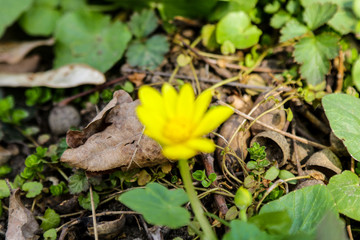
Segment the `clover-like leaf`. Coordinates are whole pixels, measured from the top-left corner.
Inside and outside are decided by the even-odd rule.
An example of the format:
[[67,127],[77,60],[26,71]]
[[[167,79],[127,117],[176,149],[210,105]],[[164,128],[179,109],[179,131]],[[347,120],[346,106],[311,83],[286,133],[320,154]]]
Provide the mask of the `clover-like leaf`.
[[295,19],[291,19],[291,20],[287,22],[285,26],[280,30],[281,34],[280,41],[283,42],[293,38],[298,37],[304,34],[308,31],[308,28]]
[[161,35],[155,35],[150,38],[144,43],[137,40],[131,43],[126,53],[126,57],[130,65],[145,68],[152,70],[156,68],[162,61],[166,52],[169,50],[169,45],[165,36]]
[[126,25],[118,21],[111,22],[110,17],[102,14],[88,11],[80,11],[67,13],[58,21],[54,36],[56,40],[55,51],[56,57],[54,63],[56,68],[71,63],[84,63],[89,65],[104,72],[113,66],[122,56],[128,43],[131,38],[131,34]]
[[49,229],[57,227],[60,223],[60,218],[59,214],[56,213],[53,209],[49,208],[45,211],[43,218],[42,216],[41,220],[42,218],[42,222],[40,226],[44,231],[50,230]]
[[332,195],[336,203],[337,209],[338,207],[339,212],[355,220],[360,221],[360,181],[358,176],[354,173],[350,171],[345,171],[339,175],[336,175],[331,178],[327,187]]
[[145,189],[135,189],[123,194],[119,197],[120,202],[121,202],[130,208],[142,214],[148,223],[156,225],[164,225],[172,228],[176,228],[187,225],[190,221],[190,213],[184,208],[180,206],[184,204],[189,200],[183,189],[169,190],[160,184],[154,183],[149,183]]
[[147,36],[153,32],[157,27],[158,25],[156,16],[153,10],[147,9],[145,9],[139,13],[136,12],[132,15],[128,24],[131,31],[135,36],[137,38],[142,38]]
[[310,29],[313,30],[321,26],[327,22],[333,17],[337,10],[337,5],[330,3],[326,3],[322,4],[318,3],[314,3],[305,8],[303,15],[304,20]]
[[360,100],[356,97],[344,94],[331,94],[322,98],[322,102],[325,112],[330,124],[331,129],[338,138],[342,140],[348,151],[355,160],[360,161],[360,144],[359,140],[360,136]]
[[24,1],[4,0],[0,0],[0,11],[1,20],[0,21],[0,39],[3,34],[6,28],[14,22],[21,14],[22,13],[30,7],[33,1],[32,0]]
[[22,190],[27,192],[26,197],[29,198],[33,198],[40,194],[43,188],[43,185],[39,182],[28,182],[22,185]]
[[330,59],[332,59],[338,55],[338,37],[332,34],[328,33],[322,33],[322,34],[315,36],[306,37],[301,39],[295,46],[294,56],[296,61],[302,64],[300,70],[302,77],[306,79],[307,83],[314,85],[321,83],[324,79],[325,74],[329,71],[330,67]]
[[315,185],[313,186],[307,187],[290,193],[284,196],[277,200],[271,202],[262,207],[260,214],[270,212],[286,210],[293,222],[289,233],[293,234],[301,232],[306,232],[310,233],[314,232],[319,221],[323,218],[325,213],[331,211],[337,214],[335,203],[326,187],[322,185]]
[[237,49],[243,49],[248,48],[258,43],[260,37],[263,32],[254,25],[252,25],[249,17],[246,13],[242,11],[237,12],[232,12],[228,14],[220,20],[217,26],[216,31],[216,39],[219,44],[223,44],[226,41],[231,41]]

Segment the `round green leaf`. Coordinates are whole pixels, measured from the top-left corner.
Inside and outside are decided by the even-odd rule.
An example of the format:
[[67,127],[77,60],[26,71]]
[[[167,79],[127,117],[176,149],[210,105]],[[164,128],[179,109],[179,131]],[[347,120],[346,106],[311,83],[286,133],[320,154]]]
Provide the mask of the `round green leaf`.
[[360,57],[359,57],[354,64],[352,68],[352,75],[353,81],[357,89],[360,90]]
[[44,232],[43,236],[45,240],[56,240],[57,236],[57,232],[56,229],[52,228],[53,229],[50,229],[45,232]]
[[360,100],[354,96],[343,94],[331,94],[322,98],[322,102],[325,112],[330,124],[331,129],[338,138],[342,140],[348,151],[354,159],[360,161],[360,141],[359,143],[360,135]]
[[22,185],[22,190],[28,192],[26,195],[27,198],[33,198],[40,194],[43,188],[43,185],[41,183],[37,182],[28,182]]
[[5,180],[0,180],[0,199],[5,198],[10,196],[10,190],[7,185]]
[[40,227],[45,231],[46,231],[52,228],[58,227],[60,223],[60,217],[53,209],[49,208],[45,211],[43,218],[42,216],[42,222]]
[[[286,170],[280,170],[279,174],[279,178],[283,180],[286,180],[290,178],[294,178],[295,177],[294,174],[293,174],[290,172]],[[297,182],[297,180],[292,180],[287,183],[291,184],[296,184]]]
[[260,37],[263,32],[255,26],[251,24],[250,18],[246,13],[242,11],[237,12],[232,12],[228,14],[220,20],[217,26],[216,31],[216,39],[219,44],[223,44],[227,40],[232,42],[236,48],[241,49],[248,48],[258,43]]
[[274,166],[273,166],[267,170],[264,177],[266,179],[272,181],[276,179],[278,177],[280,170]]
[[58,21],[55,33],[56,44],[55,47],[55,53],[56,57],[54,63],[56,68],[71,63],[84,63],[89,65],[104,72],[113,66],[122,56],[131,37],[131,33],[125,25],[119,21],[110,22],[110,17],[102,14],[88,11],[83,11],[79,12],[73,12],[66,14]]
[[180,206],[184,204],[189,200],[183,189],[169,190],[160,184],[154,183],[149,183],[145,189],[135,189],[122,194],[118,200],[130,208],[142,214],[148,223],[156,225],[164,225],[173,228],[181,227],[187,225],[190,221],[190,213],[184,208]]
[[339,175],[336,175],[331,178],[327,186],[335,201],[339,212],[355,220],[360,221],[360,187],[359,182],[360,184],[359,177],[354,173],[349,171],[345,171]]

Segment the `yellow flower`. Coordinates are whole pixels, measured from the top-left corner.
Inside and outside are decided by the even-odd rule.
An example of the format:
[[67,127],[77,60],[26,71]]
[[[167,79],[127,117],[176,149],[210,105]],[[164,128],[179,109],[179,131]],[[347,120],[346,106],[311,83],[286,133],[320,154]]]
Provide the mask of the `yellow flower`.
[[152,87],[146,86],[142,86],[139,91],[139,97],[141,104],[136,109],[139,120],[145,127],[145,134],[158,142],[163,146],[163,155],[170,159],[187,159],[192,157],[199,152],[204,152],[209,153],[215,151],[215,145],[212,140],[202,137],[215,129],[228,118],[233,114],[233,110],[224,106],[217,106],[207,111],[207,109],[211,101],[212,95],[211,91],[207,90],[201,93],[196,99],[192,88],[190,84],[183,85],[179,93],[169,84],[165,83],[162,87],[162,94]]

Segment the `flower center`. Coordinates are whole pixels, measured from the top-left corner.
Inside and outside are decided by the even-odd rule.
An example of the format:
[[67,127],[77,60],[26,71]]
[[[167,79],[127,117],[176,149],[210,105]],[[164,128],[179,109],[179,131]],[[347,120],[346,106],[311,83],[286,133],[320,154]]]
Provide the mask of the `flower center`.
[[163,135],[167,138],[175,143],[178,143],[183,142],[190,138],[192,130],[192,125],[190,122],[183,119],[170,119],[165,125],[163,131]]

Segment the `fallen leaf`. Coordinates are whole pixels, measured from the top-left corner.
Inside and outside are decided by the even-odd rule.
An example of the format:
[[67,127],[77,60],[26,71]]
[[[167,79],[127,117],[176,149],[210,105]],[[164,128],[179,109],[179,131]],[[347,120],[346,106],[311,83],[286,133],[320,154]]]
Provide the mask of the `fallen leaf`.
[[6,232],[6,240],[34,240],[40,237],[34,234],[39,230],[39,225],[35,219],[31,211],[24,207],[21,201],[20,196],[20,190],[16,189],[11,193],[10,200],[8,224],[8,228]]
[[12,154],[11,152],[0,145],[0,166],[6,163],[7,163],[7,162],[10,158]]
[[41,46],[52,46],[55,42],[53,38],[49,38],[51,39],[33,41],[21,42],[14,42],[4,43],[0,44],[0,62],[3,62],[11,64],[15,64],[21,61],[27,54],[28,53],[35,48]]
[[135,109],[139,104],[139,100],[133,101],[128,93],[122,90],[114,92],[114,97],[109,103],[93,120],[83,131],[68,131],[67,136],[67,142],[71,149],[66,150],[61,157],[61,161],[69,164],[75,167],[84,169],[91,172],[106,171],[118,168],[125,170],[138,167],[140,168],[158,165],[168,161],[161,153],[161,148],[158,143],[143,134],[143,126],[138,120],[135,113]]
[[0,66],[0,73],[21,73],[34,72],[37,68],[40,61],[40,56],[38,55],[33,55],[31,56],[26,58],[15,64],[11,64],[1,63]]
[[80,64],[70,64],[57,69],[44,72],[35,73],[19,74],[0,73],[0,86],[13,87],[28,87],[43,86],[55,88],[68,88],[86,84],[101,84],[105,82],[105,78],[102,73],[86,65]]
[[129,74],[128,78],[130,81],[136,85],[136,87],[138,87],[143,84],[143,81],[146,76],[146,74],[144,73],[134,73],[130,75]]

